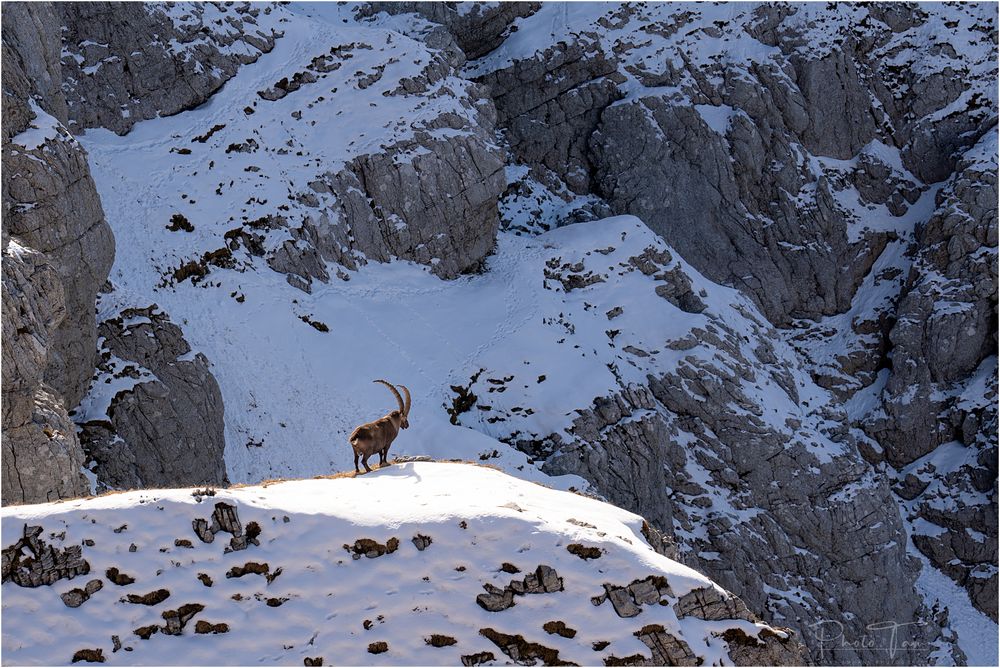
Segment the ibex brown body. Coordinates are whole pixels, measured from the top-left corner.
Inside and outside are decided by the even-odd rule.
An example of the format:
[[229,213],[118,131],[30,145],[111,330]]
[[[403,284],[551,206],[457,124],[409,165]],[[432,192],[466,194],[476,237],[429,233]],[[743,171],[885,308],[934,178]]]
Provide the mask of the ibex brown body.
[[396,437],[400,429],[405,429],[409,427],[408,416],[411,400],[410,393],[404,385],[399,386],[405,394],[405,402],[396,388],[385,380],[376,380],[372,382],[383,384],[390,389],[398,402],[399,408],[376,420],[359,426],[354,429],[349,438],[354,454],[354,460],[356,472],[361,473],[358,464],[359,457],[367,472],[372,471],[366,460],[377,452],[380,458],[379,462],[380,466],[387,463],[387,451]]

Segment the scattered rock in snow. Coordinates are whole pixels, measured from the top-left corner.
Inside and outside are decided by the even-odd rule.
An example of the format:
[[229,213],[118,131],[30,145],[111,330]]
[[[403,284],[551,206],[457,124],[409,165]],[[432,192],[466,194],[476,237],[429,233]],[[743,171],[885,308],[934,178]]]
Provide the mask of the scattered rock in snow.
[[204,610],[205,606],[201,604],[193,603],[186,604],[175,610],[168,610],[163,612],[161,616],[165,620],[166,624],[162,627],[162,633],[169,635],[181,635],[184,628],[188,621],[198,613]]
[[43,531],[42,526],[29,526],[25,524],[22,537],[13,544],[2,551],[2,582],[10,580],[22,587],[35,587],[52,584],[61,579],[71,579],[78,575],[84,575],[90,572],[90,565],[82,556],[82,545],[71,545],[60,550],[49,545],[39,538]]
[[67,607],[75,608],[78,607],[88,600],[95,593],[103,588],[103,582],[97,578],[88,582],[83,589],[75,588],[65,593],[61,594],[61,598]]
[[641,606],[659,603],[666,597],[672,597],[673,593],[666,578],[658,575],[652,575],[642,579],[638,579],[623,587],[608,583],[604,584],[605,593],[590,599],[595,606],[601,605],[606,600],[610,600],[619,617],[633,617],[639,614],[642,610]]
[[231,534],[230,544],[223,552],[239,551],[247,548],[250,543],[259,546],[258,536],[262,533],[258,522],[251,522],[247,525],[245,533],[239,518],[236,506],[223,502],[217,502],[212,515],[212,523],[200,518],[193,520],[192,528],[201,540],[206,543],[213,543],[215,535],[221,531]]

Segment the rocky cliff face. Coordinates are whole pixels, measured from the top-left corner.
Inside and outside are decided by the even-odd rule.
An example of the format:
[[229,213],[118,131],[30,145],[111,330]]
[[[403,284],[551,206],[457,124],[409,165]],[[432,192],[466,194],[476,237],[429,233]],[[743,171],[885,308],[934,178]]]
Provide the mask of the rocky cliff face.
[[50,500],[83,494],[87,488],[80,469],[84,457],[68,413],[80,400],[88,386],[96,353],[95,297],[110,268],[115,246],[89,171],[85,152],[66,129],[66,106],[61,94],[57,23],[50,6],[15,4],[3,13],[3,180],[4,258],[4,381],[4,503]]
[[54,3],[52,10],[61,29],[60,62],[70,130],[78,134],[89,128],[106,128],[125,135],[136,122],[158,116],[174,114],[203,103],[244,65],[270,51],[281,34],[271,6],[254,6],[249,3],[181,3],[170,5],[99,3]]
[[917,248],[889,336],[892,365],[878,380],[884,383],[879,406],[864,418],[863,426],[882,449],[871,454],[876,461],[883,459],[898,472],[898,492],[918,525],[913,534],[914,543],[935,565],[965,587],[978,608],[996,620],[997,610],[996,589],[997,519],[996,515],[997,445],[997,190],[996,133],[989,133],[959,159],[957,169],[938,192],[933,216],[916,230]]
[[104,320],[99,327],[100,358],[93,388],[85,400],[76,419],[81,427],[80,436],[101,489],[126,489],[173,486],[179,484],[228,484],[223,455],[224,447],[223,400],[206,356],[191,350],[180,329],[155,304],[145,309],[127,309],[116,318]]
[[3,411],[2,420],[3,434],[2,475],[4,504],[52,500],[83,495],[88,490],[82,473],[83,453],[62,399],[44,379],[53,333],[65,316],[62,282],[56,270],[42,254],[3,234]]
[[[970,592],[974,605],[995,618],[990,582],[996,576],[996,463],[994,422],[996,309],[996,28],[995,21],[969,5],[950,13],[903,5],[747,7],[717,15],[710,8],[621,6],[585,12],[565,23],[544,10],[517,21],[504,45],[467,66],[467,73],[490,88],[521,179],[511,210],[562,210],[553,223],[573,222],[586,198],[599,197],[616,213],[635,213],[708,277],[740,289],[754,299],[770,322],[786,330],[817,383],[832,390],[848,410],[836,430],[861,448],[812,484],[802,478],[777,481],[779,490],[808,490],[851,507],[846,513],[822,503],[847,528],[858,524],[857,504],[870,509],[896,499],[914,536],[912,544]],[[702,367],[685,372],[650,379],[648,388],[628,386],[583,411],[572,442],[541,453],[551,469],[577,471],[627,507],[642,507],[645,497],[684,527],[686,509],[669,474],[646,474],[635,487],[614,478],[615,461],[634,472],[684,469],[684,460],[668,444],[677,439],[662,418],[622,419],[640,410],[689,414],[708,428],[695,430],[695,450],[707,442],[723,462],[748,448],[746,424],[733,424],[713,410],[734,393],[734,376]],[[700,559],[697,564],[749,598],[759,575],[732,571],[739,558]],[[845,542],[810,546],[854,577],[862,561]],[[760,460],[734,466],[733,485],[772,494],[773,471],[751,484]],[[870,498],[835,492],[828,484],[847,473]],[[876,537],[873,544],[901,546],[899,518],[889,520],[896,535]],[[775,524],[795,536],[797,520],[779,514]],[[709,530],[710,542],[725,544],[731,527]],[[908,572],[908,556],[898,549],[887,559]],[[918,610],[912,591],[897,609]],[[773,528],[754,532],[780,544]],[[663,485],[676,491],[667,504],[661,498]],[[691,436],[684,436],[681,451],[692,452]],[[885,573],[886,562],[862,567]],[[767,442],[794,443],[771,433]]]

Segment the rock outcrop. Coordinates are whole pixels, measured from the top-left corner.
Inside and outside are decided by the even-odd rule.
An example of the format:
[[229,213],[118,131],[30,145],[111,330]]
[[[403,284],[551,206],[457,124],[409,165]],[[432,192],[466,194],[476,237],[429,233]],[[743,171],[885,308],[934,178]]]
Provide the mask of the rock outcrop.
[[506,185],[502,159],[487,133],[492,124],[486,116],[483,128],[473,130],[456,117],[442,120],[451,121],[464,133],[438,140],[425,131],[380,153],[364,155],[352,160],[342,171],[322,176],[310,184],[317,193],[333,195],[327,211],[308,217],[301,227],[293,229],[293,240],[284,244],[267,260],[272,268],[287,274],[293,286],[308,286],[312,279],[330,280],[322,260],[337,262],[351,268],[357,267],[357,252],[366,260],[386,262],[395,257],[428,265],[437,276],[447,279],[478,269],[483,259],[492,252],[499,223],[497,201]]
[[[214,5],[190,5],[156,8],[137,5],[15,3],[5,9],[3,23],[4,411],[4,503],[42,501],[86,494],[88,487],[81,470],[85,457],[70,416],[90,387],[98,354],[95,300],[108,275],[114,255],[114,240],[88,167],[86,154],[68,130],[102,126],[124,134],[137,120],[177,112],[203,102],[244,64],[272,48],[279,33],[258,23],[271,23],[272,8]],[[102,363],[108,373],[108,354],[156,371],[156,379],[121,394],[113,404],[118,416],[87,431],[89,456],[100,465],[103,485],[132,487],[142,484],[220,483],[224,481],[221,395],[203,356],[180,360],[190,350],[177,327],[160,314],[154,331],[136,331],[145,340],[136,347],[129,331],[106,331],[101,334],[112,346]]]
[[[635,219],[590,222],[548,235],[540,263],[546,287],[560,293],[558,330],[575,350],[607,345],[613,351],[584,368],[597,375],[609,368],[618,389],[568,413],[566,405],[515,380],[524,364],[539,365],[544,360],[502,354],[465,389],[476,409],[460,415],[462,424],[475,425],[524,451],[550,474],[580,474],[602,496],[621,506],[645,513],[686,563],[712,576],[773,622],[797,628],[809,646],[812,660],[837,663],[916,660],[915,655],[888,657],[879,650],[850,645],[824,646],[812,625],[817,619],[836,620],[848,637],[864,637],[868,625],[888,617],[915,622],[899,629],[914,646],[929,647],[940,631],[920,624],[930,614],[914,586],[920,567],[907,553],[907,534],[889,482],[861,455],[866,436],[851,425],[836,396],[815,384],[795,351],[744,296],[705,280]],[[640,608],[624,593],[618,592],[620,614],[635,614]],[[550,433],[551,415],[572,414],[570,426]],[[651,331],[640,322],[663,311],[673,314]],[[629,299],[625,308],[608,308],[627,283]],[[608,336],[609,344],[579,333],[596,330]],[[501,608],[507,603],[498,590],[489,602]],[[581,226],[594,230],[587,246]],[[493,390],[506,389],[502,399]]]
[[104,321],[99,327],[101,354],[92,390],[81,406],[81,441],[99,485],[109,489],[228,484],[223,454],[225,445],[222,395],[204,354],[193,352],[179,328],[155,304],[145,309],[126,309],[116,318]]
[[240,66],[256,61],[262,53],[270,52],[281,33],[271,15],[275,8],[243,2],[178,3],[173,5],[160,5],[96,2],[92,3],[55,3],[52,9],[62,29],[61,69],[70,129],[78,134],[89,128],[103,127],[124,135],[138,121],[169,115],[200,105],[234,75]]

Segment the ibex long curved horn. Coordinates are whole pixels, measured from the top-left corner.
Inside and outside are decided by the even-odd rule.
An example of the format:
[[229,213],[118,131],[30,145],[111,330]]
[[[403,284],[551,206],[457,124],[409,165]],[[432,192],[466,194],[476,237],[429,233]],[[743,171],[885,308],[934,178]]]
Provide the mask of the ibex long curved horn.
[[381,379],[372,381],[375,383],[380,383],[386,386],[392,392],[398,403],[399,409],[405,416],[404,402],[397,389],[393,385],[386,381]]
[[400,385],[399,388],[401,388],[405,396],[405,407],[403,411],[404,416],[408,416],[411,404],[411,398],[410,393],[407,387],[403,385]]

